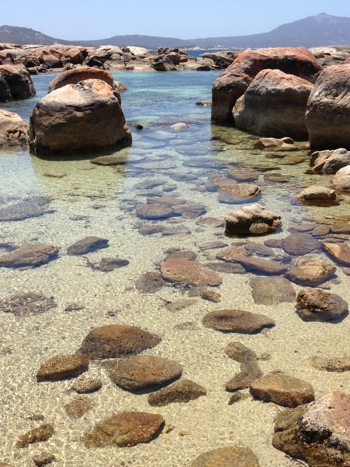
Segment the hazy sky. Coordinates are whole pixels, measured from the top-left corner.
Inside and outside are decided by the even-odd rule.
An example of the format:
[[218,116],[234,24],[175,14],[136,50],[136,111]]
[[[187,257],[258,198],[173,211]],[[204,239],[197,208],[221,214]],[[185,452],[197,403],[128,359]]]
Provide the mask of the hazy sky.
[[215,0],[99,0],[16,0],[12,1],[2,0],[0,12],[0,25],[22,26],[32,28],[52,37],[69,40],[102,39],[117,35],[139,34],[186,39],[205,37],[232,36],[268,32],[280,25],[322,13],[338,16],[350,17],[350,0]]

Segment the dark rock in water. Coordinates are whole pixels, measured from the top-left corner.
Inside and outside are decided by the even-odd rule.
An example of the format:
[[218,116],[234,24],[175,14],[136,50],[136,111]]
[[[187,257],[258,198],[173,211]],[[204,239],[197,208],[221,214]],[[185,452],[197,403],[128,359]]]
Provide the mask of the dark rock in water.
[[123,388],[131,391],[143,388],[166,385],[181,376],[183,369],[181,365],[175,361],[150,355],[140,355],[119,360],[110,367],[108,372],[111,379],[115,384]]
[[249,242],[244,244],[244,247],[249,253],[259,255],[257,256],[269,257],[274,256],[274,252],[272,249],[265,245],[260,243],[254,242]]
[[337,295],[331,293],[319,288],[307,288],[307,287],[300,290],[297,297],[297,312],[302,319],[306,321],[337,321],[345,317],[348,313],[348,306],[347,302]]
[[210,301],[214,303],[218,303],[221,301],[221,297],[220,294],[214,291],[209,289],[205,289],[200,292],[200,297],[205,300]]
[[262,376],[262,372],[257,362],[257,356],[254,351],[251,350],[242,344],[238,342],[232,342],[228,344],[224,352],[232,359],[241,363],[240,372],[233,377],[226,385],[226,391],[234,391],[245,388],[249,387],[252,382],[258,378]]
[[252,334],[259,332],[266,327],[271,327],[275,325],[274,320],[262,314],[254,314],[246,311],[234,310],[220,310],[218,311],[210,312],[205,315],[203,319],[203,324],[205,327],[224,332],[232,332]]
[[44,424],[32,430],[31,430],[20,437],[16,444],[17,448],[23,448],[35,443],[44,442],[51,438],[54,433],[54,428],[52,424]]
[[57,306],[54,298],[31,292],[26,293],[18,293],[1,300],[0,301],[0,311],[7,313],[13,313],[17,316],[22,316],[40,314],[45,312]]
[[252,288],[252,292],[253,298],[255,303],[260,304],[269,305],[274,305],[285,302],[294,302],[296,294],[293,287],[288,280],[282,277],[277,277],[252,277],[250,280],[250,284]]
[[169,253],[165,261],[168,259],[172,258],[183,259],[190,261],[195,261],[197,257],[197,254],[194,252],[190,250],[179,250],[177,249],[173,251],[168,250],[167,253]]
[[109,446],[130,447],[140,443],[145,443],[151,441],[160,431],[164,424],[164,420],[162,416],[157,414],[152,414],[141,412],[123,412],[107,418],[97,423],[91,433],[84,433],[83,438],[84,444],[88,447],[100,447]]
[[128,161],[128,156],[122,153],[120,154],[115,154],[97,157],[90,160],[91,163],[96,165],[109,166],[113,166],[126,165]]
[[319,467],[338,466],[350,466],[350,434],[349,423],[350,401],[349,392],[334,391],[307,405],[298,407],[293,410],[288,409],[278,414],[275,421],[275,432],[272,443],[274,447],[294,458],[306,461],[309,466]]
[[89,366],[87,358],[80,355],[56,355],[43,363],[37,372],[37,382],[48,381],[57,381],[66,379],[77,376],[87,371]]
[[198,219],[196,222],[197,225],[208,226],[219,228],[217,227],[224,227],[224,223],[225,224],[223,220],[215,217],[205,217]]
[[312,358],[311,363],[312,366],[320,370],[331,372],[341,372],[350,371],[350,357],[348,356],[341,357],[327,358],[317,356]]
[[138,232],[142,235],[152,235],[160,233],[162,233],[164,229],[164,226],[155,224],[146,224],[144,225],[138,229]]
[[135,285],[138,292],[143,293],[152,293],[156,292],[168,284],[164,280],[159,272],[147,272],[142,275],[136,280]]
[[65,406],[65,409],[68,415],[73,418],[78,419],[85,415],[88,412],[94,408],[94,405],[91,400],[88,399],[84,397],[78,397],[72,401]]
[[80,394],[85,394],[95,392],[101,389],[103,384],[101,380],[92,378],[87,378],[89,379],[80,380],[76,381],[70,388]]
[[[33,456],[33,460],[34,464],[38,467],[42,467],[50,464],[54,462],[55,462],[56,458],[54,455],[48,452],[42,452]],[[0,467],[7,467],[2,464],[0,464]]]
[[163,279],[171,282],[199,286],[217,286],[221,285],[222,281],[221,277],[216,273],[207,268],[201,263],[180,258],[168,258],[161,264],[161,272]]
[[251,256],[247,256],[243,254],[237,254],[231,256],[230,261],[233,262],[237,262],[241,264],[248,271],[257,271],[263,274],[270,275],[279,275],[284,273],[288,268],[284,265],[275,261]]
[[140,353],[141,351],[155,347],[161,340],[161,338],[138,327],[123,325],[107,325],[95,328],[87,335],[82,343],[80,349],[76,352],[90,359],[98,359],[115,358]]
[[273,402],[279,405],[290,407],[294,407],[311,402],[316,398],[312,386],[308,383],[296,378],[281,374],[272,374],[272,373],[261,377],[253,382],[250,387],[250,391],[253,396],[266,402]]
[[162,204],[138,204],[136,207],[136,216],[141,219],[154,220],[159,220],[164,219],[175,216],[175,214],[172,209],[172,208]]
[[47,263],[52,260],[56,259],[59,251],[59,247],[41,245],[33,244],[28,244],[26,245],[6,254],[0,256],[0,267],[14,268],[27,267],[37,267]]
[[32,196],[34,197],[26,198],[19,202],[13,203],[1,208],[0,209],[0,221],[18,221],[41,216],[46,215],[44,214],[55,212],[51,210],[47,210],[48,205],[52,202],[47,198],[36,196]]
[[124,260],[120,258],[116,257],[117,258],[102,258],[99,264],[96,268],[101,271],[105,272],[109,272],[114,270],[115,269],[127,266],[130,262],[128,260]]
[[211,263],[206,263],[206,267],[207,267],[212,270],[220,273],[237,274],[242,274],[246,273],[246,272],[245,268],[238,263],[234,263],[214,262],[209,262]]
[[186,403],[190,401],[206,395],[207,393],[206,389],[198,384],[189,380],[185,379],[176,382],[171,385],[161,389],[158,391],[149,395],[148,400],[149,404],[153,406],[163,406],[167,405],[171,403]]
[[183,218],[188,219],[193,219],[200,216],[204,215],[206,212],[206,208],[203,204],[197,203],[185,203],[187,204],[173,206],[173,212],[178,215],[181,215]]
[[299,233],[297,234],[292,234],[282,240],[282,246],[285,252],[290,255],[301,256],[308,254],[314,251],[320,247],[319,243],[312,235],[305,233]]
[[233,445],[212,450],[202,454],[194,460],[190,467],[228,467],[232,466],[243,467],[259,467],[259,463],[258,460],[250,448],[234,446]]
[[101,238],[92,236],[88,236],[83,239],[78,241],[67,248],[67,253],[70,255],[83,255],[103,248],[107,248],[109,243],[108,239]]

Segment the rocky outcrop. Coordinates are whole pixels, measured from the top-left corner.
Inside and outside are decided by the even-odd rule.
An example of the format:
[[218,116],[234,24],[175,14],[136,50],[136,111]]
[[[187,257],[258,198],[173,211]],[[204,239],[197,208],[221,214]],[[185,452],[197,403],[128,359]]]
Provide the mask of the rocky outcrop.
[[350,409],[350,394],[342,391],[335,391],[308,405],[301,406],[293,410],[285,410],[277,415],[275,425],[275,433],[273,439],[273,446],[294,458],[305,460],[311,467],[322,467],[340,465],[345,467],[350,466],[350,421],[349,417]]
[[118,96],[110,85],[98,79],[82,81],[76,84],[70,84],[53,91],[38,102],[33,111],[30,120],[30,147],[32,152],[38,154],[71,153],[86,151],[93,151],[110,148],[124,147],[131,145],[131,134],[126,124]]
[[0,109],[0,147],[15,146],[19,146],[24,147],[28,145],[28,124],[24,122],[20,116],[16,113],[7,111],[7,110]]
[[307,139],[307,132],[305,120],[305,114],[307,101],[313,86],[310,82],[294,75],[288,74],[278,70],[265,69],[258,73],[242,96],[237,100],[233,109],[233,115],[235,123],[238,128],[249,132],[255,134],[268,137],[284,137],[289,136],[298,140]]
[[212,120],[216,122],[233,122],[232,110],[238,98],[243,95],[254,78],[261,70],[268,69],[279,69],[285,73],[295,75],[314,83],[315,76],[321,69],[311,52],[304,48],[300,47],[298,48],[277,48],[253,50],[247,50],[241,53],[235,60],[215,82],[212,91]]
[[0,65],[0,101],[6,101],[20,99],[24,99],[35,95],[35,89],[33,83],[29,74],[27,70],[24,65]]
[[345,63],[340,65],[336,65],[325,68],[319,76],[309,97],[306,114],[306,123],[309,135],[310,144],[312,149],[332,149],[343,148],[350,149],[350,133],[348,124],[350,116],[350,97],[348,91],[350,84],[350,63]]

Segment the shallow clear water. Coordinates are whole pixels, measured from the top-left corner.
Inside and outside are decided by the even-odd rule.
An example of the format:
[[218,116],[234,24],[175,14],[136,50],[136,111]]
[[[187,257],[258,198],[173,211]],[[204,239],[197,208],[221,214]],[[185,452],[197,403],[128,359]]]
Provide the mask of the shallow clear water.
[[[210,101],[212,84],[217,72],[168,72],[164,73],[114,73],[115,78],[126,84],[128,91],[122,94],[122,107],[129,124],[141,123],[145,128],[140,131],[133,129],[133,146],[124,150],[125,166],[105,167],[91,164],[90,157],[40,159],[22,150],[0,152],[0,197],[3,206],[30,196],[46,197],[51,201],[44,215],[23,220],[0,222],[0,243],[26,244],[30,242],[60,246],[58,259],[38,268],[16,270],[1,268],[1,299],[23,292],[34,292],[55,297],[57,307],[44,313],[21,316],[0,312],[1,435],[0,460],[16,466],[32,465],[33,456],[43,451],[53,453],[57,459],[54,465],[75,467],[90,466],[178,467],[189,466],[195,457],[207,450],[232,444],[250,446],[257,455],[262,467],[298,465],[271,446],[274,417],[279,410],[277,406],[247,399],[231,406],[227,405],[230,394],[224,391],[224,383],[238,371],[239,365],[226,357],[223,349],[231,340],[239,340],[259,354],[270,353],[270,359],[259,362],[264,372],[279,370],[313,383],[318,396],[336,388],[349,386],[346,374],[323,374],[308,364],[313,355],[336,356],[350,351],[348,341],[349,323],[305,323],[296,315],[294,303],[259,305],[254,302],[249,281],[252,274],[221,273],[223,284],[215,290],[222,296],[220,304],[203,300],[189,287],[164,286],[158,291],[142,293],[136,284],[144,273],[158,271],[160,263],[173,248],[193,251],[202,263],[215,261],[215,250],[205,249],[206,242],[220,241],[223,245],[250,240],[261,243],[268,238],[280,239],[289,235],[288,228],[322,217],[334,218],[349,211],[346,197],[338,207],[307,209],[295,202],[295,194],[307,184],[330,184],[329,177],[305,175],[309,155],[304,143],[298,143],[299,150],[291,153],[264,153],[253,148],[256,138],[231,128],[210,125],[210,107],[197,106],[196,101]],[[208,395],[188,404],[174,404],[161,408],[149,407],[146,394],[134,395],[114,386],[99,363],[90,363],[89,375],[101,378],[104,384],[100,392],[85,396],[95,404],[94,409],[78,420],[69,418],[63,407],[76,397],[69,388],[73,382],[36,383],[36,372],[44,360],[55,355],[74,353],[90,329],[106,324],[127,324],[139,326],[162,337],[162,343],[147,353],[177,360],[184,365],[184,376],[204,385]],[[241,205],[220,203],[216,192],[207,183],[215,178],[228,178],[233,171],[243,169],[253,172],[262,191],[259,201],[282,215],[283,228],[270,237],[227,239],[223,229],[201,224],[198,220],[211,215],[220,219]],[[89,430],[101,418],[125,410],[136,410],[162,414],[169,429],[149,444],[126,448],[87,449],[81,441],[82,433]],[[269,315],[276,321],[276,327],[267,333],[252,336],[223,334],[203,327],[201,320],[205,312],[227,308],[244,309]],[[136,216],[136,205],[156,196],[177,196],[189,203],[200,203],[189,215],[147,221]],[[19,450],[15,444],[20,435],[42,423],[34,420],[38,417],[55,425],[55,435],[48,441]],[[45,94],[52,75],[33,76],[37,94],[34,98],[2,106],[19,113],[27,122],[35,102]],[[67,247],[88,235],[108,238],[110,247],[82,256],[67,256]],[[106,273],[92,269],[104,257],[118,257],[130,261],[128,266]],[[338,267],[337,279],[327,286],[349,300],[348,279]],[[185,299],[193,302],[173,312],[165,306]],[[182,131],[172,130],[169,125],[185,121],[190,127]],[[70,312],[65,310],[72,302],[82,306],[81,310]],[[276,258],[287,263],[292,260],[276,249]],[[267,177],[271,173],[284,175],[284,181]],[[142,228],[162,228],[149,236]]]

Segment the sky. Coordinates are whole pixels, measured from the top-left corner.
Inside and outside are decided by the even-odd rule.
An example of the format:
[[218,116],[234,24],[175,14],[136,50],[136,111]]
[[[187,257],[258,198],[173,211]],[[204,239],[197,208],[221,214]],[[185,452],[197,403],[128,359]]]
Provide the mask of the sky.
[[130,35],[135,34],[186,39],[192,39],[204,37],[218,37],[246,35],[271,31],[278,26],[321,13],[337,16],[350,17],[350,0],[206,0],[99,0],[17,0],[13,1],[3,0],[0,11],[0,25],[18,26],[31,28],[54,38],[68,40],[91,40],[107,38],[118,35]]

